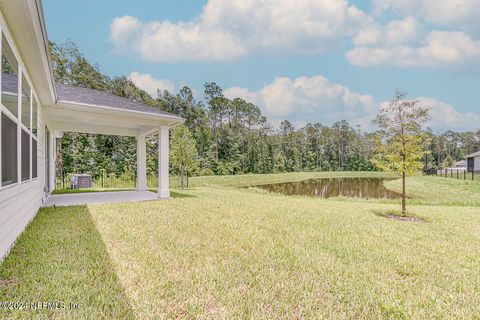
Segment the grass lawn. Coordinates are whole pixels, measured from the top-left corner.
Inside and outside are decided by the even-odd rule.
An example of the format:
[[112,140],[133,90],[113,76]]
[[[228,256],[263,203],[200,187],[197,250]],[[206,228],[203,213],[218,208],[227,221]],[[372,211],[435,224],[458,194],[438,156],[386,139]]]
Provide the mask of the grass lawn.
[[[436,205],[459,206],[475,206],[480,207],[480,181],[470,181],[458,180],[454,178],[445,178],[433,176],[416,176],[408,178],[407,189],[411,202],[415,204]],[[401,192],[401,180],[392,180],[385,183],[385,187]]]
[[[374,211],[394,209],[398,206],[386,203],[343,201],[271,194],[255,189],[229,188],[237,184],[229,178],[220,178],[222,185],[209,178],[198,179],[197,188],[176,192],[177,197],[164,201],[42,209],[18,241],[0,268],[0,301],[63,301],[83,304],[81,310],[31,311],[0,311],[0,318],[25,318],[38,316],[86,319],[155,318],[273,319],[330,318],[414,318],[418,319],[449,318],[475,319],[480,313],[480,209],[473,206],[416,206],[412,208],[418,216],[426,218],[427,222],[403,222],[376,216]],[[254,177],[238,177],[242,186],[253,183]],[[438,189],[445,182],[439,178],[430,182]],[[260,176],[260,180],[280,180],[284,178]],[[473,193],[479,186],[467,186],[467,194]],[[301,174],[291,174],[300,180]]]

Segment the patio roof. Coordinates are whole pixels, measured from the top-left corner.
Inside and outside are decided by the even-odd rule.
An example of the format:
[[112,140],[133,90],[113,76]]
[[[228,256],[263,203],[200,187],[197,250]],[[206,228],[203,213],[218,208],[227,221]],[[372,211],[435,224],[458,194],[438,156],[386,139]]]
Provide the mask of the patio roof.
[[55,104],[44,107],[44,111],[52,130],[118,135],[129,136],[137,136],[153,132],[163,125],[171,127],[184,122],[183,118],[139,102],[120,97],[107,92],[85,88],[60,85],[56,85],[58,101]]
[[156,114],[163,115],[181,119],[174,115],[159,109],[146,105],[142,103],[117,96],[105,91],[101,91],[82,87],[74,87],[65,85],[57,84],[56,88],[58,100],[59,103],[81,104],[95,106],[107,107]]
[[[50,124],[51,130],[70,131],[133,136],[137,136],[158,128],[158,124],[171,126],[185,122],[183,118],[145,104],[114,95],[109,92],[80,87],[75,87],[56,84],[57,101],[54,105],[46,106],[45,111],[48,119],[54,122]],[[4,94],[10,92],[13,96],[18,90],[18,80],[17,75],[2,73],[2,87]]]

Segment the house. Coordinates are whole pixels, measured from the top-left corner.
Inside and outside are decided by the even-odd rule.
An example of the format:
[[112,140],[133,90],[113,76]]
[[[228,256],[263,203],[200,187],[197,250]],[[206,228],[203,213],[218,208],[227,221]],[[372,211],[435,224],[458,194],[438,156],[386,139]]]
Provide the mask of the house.
[[461,160],[456,162],[450,167],[449,168],[437,169],[436,172],[437,175],[453,175],[464,174],[467,170],[467,161],[465,160]]
[[158,198],[169,198],[169,128],[183,122],[184,119],[140,103],[121,98],[104,92],[55,84],[52,68],[41,0],[0,0],[0,50],[2,54],[2,71],[0,75],[0,105],[1,111],[0,130],[1,134],[0,145],[0,259],[5,256],[11,246],[40,208],[55,187],[55,179],[56,139],[61,137],[64,131],[119,135],[137,137],[137,190],[147,190],[146,167],[146,136],[154,133],[159,135],[159,177]]
[[480,151],[478,151],[478,152],[467,155],[465,158],[467,162],[467,171],[469,172],[480,171]]
[[457,169],[466,170],[467,165],[467,161],[465,160],[459,160],[461,161],[457,161],[453,166],[453,168]]

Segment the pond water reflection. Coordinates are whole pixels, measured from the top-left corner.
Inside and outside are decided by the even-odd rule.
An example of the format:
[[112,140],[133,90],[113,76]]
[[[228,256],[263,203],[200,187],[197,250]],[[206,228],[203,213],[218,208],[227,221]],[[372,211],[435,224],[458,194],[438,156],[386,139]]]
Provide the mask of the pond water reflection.
[[399,193],[386,189],[383,183],[386,179],[376,178],[330,178],[326,179],[315,179],[297,182],[282,183],[256,186],[256,187],[267,190],[271,192],[280,193],[288,195],[303,195],[320,197],[325,198],[342,196],[347,197],[376,198],[382,198],[393,199],[401,197]]

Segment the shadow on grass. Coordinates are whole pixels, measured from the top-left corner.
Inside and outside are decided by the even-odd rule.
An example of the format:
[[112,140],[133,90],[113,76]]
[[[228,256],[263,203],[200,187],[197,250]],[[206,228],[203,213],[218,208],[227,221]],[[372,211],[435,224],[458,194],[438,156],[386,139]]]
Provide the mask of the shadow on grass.
[[[19,239],[0,267],[0,279],[11,282],[0,283],[0,301],[38,302],[43,301],[64,303],[64,308],[51,310],[32,310],[28,304],[26,310],[8,310],[0,309],[0,318],[31,318],[43,317],[47,318],[110,319],[132,319],[134,315],[130,302],[116,274],[108,253],[87,206],[75,206],[77,207],[49,208],[42,209]],[[81,309],[71,309],[70,303],[81,304]]]
[[195,198],[197,197],[189,194],[181,193],[183,192],[176,190],[178,191],[171,191],[170,193],[171,197],[176,198]]
[[[170,190],[170,196],[173,198],[196,198],[196,196],[195,196],[181,192],[184,190],[177,190],[177,189],[174,191]],[[157,189],[155,189],[149,188],[148,191],[155,193],[157,193]],[[185,191],[188,190],[193,190],[191,189],[185,189]]]

